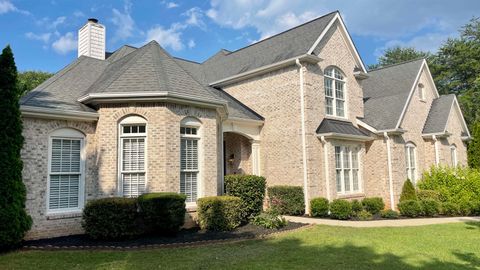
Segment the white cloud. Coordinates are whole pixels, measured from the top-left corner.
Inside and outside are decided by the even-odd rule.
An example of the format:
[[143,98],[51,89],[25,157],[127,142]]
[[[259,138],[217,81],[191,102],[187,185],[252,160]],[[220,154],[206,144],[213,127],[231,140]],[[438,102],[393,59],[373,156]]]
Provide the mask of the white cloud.
[[50,36],[51,38],[52,33],[48,33],[36,34],[31,32],[27,32],[25,35],[28,39],[42,41],[44,43],[48,43],[50,40]]
[[111,21],[117,28],[114,34],[113,39],[115,41],[120,40],[124,40],[132,36],[133,36],[135,28],[135,23],[131,15],[131,7],[132,5],[129,0],[124,2],[123,12],[115,8],[112,10],[113,14]]
[[165,4],[167,8],[170,8],[168,9],[179,7],[179,5],[177,3],[173,2],[169,2]]
[[447,40],[448,38],[456,35],[456,33],[445,34],[433,33],[428,33],[430,34],[421,35],[405,41],[396,39],[395,40],[391,40],[385,43],[385,45],[375,50],[374,54],[377,58],[382,55],[386,49],[398,46],[403,47],[412,47],[418,50],[426,52],[436,53],[439,48],[443,42]]
[[192,39],[190,39],[188,43],[188,48],[190,48],[190,49],[195,47],[196,45],[195,41]]
[[162,47],[166,48],[170,48],[175,51],[179,51],[183,49],[184,45],[181,40],[181,28],[177,25],[172,25],[170,28],[166,29],[161,26],[156,26],[147,31],[147,35],[146,42],[153,40],[157,41]]
[[205,29],[206,27],[205,22],[204,24],[203,17],[204,17],[203,12],[200,8],[196,7],[194,7],[181,14],[187,17],[185,24],[198,27],[202,29]]
[[85,14],[83,12],[79,11],[75,11],[73,14],[74,16],[78,18],[79,17],[85,17]]
[[52,22],[51,26],[54,30],[55,29],[60,25],[64,24],[66,20],[66,17],[64,16],[60,16],[62,17],[58,17],[55,21]]
[[0,2],[0,14],[1,14],[7,13],[11,11],[15,11],[18,9],[9,1],[3,0],[1,1]]
[[69,32],[62,36],[54,42],[53,41],[52,47],[54,51],[60,54],[64,55],[68,53],[77,49],[77,41],[73,33]]

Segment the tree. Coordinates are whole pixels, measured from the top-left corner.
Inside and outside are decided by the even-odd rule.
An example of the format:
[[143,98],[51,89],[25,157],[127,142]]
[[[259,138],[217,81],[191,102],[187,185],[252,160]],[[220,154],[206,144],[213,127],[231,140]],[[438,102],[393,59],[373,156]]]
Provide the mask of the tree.
[[46,72],[40,71],[24,71],[26,72],[22,72],[18,73],[18,83],[19,87],[20,95],[23,95],[35,88],[53,75],[54,74]]
[[23,146],[22,123],[19,102],[19,92],[17,84],[17,71],[10,46],[7,46],[0,56],[0,114],[2,118],[0,122],[0,226],[0,249],[4,249],[12,247],[19,243],[23,238],[27,230],[29,230],[32,222],[25,209],[26,189],[22,181],[22,169],[23,165],[20,152]]
[[401,202],[409,200],[417,200],[417,196],[416,193],[415,188],[409,178],[404,183],[399,201]]
[[469,143],[467,150],[468,150],[468,165],[472,168],[476,168],[480,169],[480,122],[476,121],[472,126],[473,126],[472,130],[472,134],[471,134],[473,138]]
[[374,69],[403,62],[421,58],[427,58],[431,57],[431,53],[419,51],[412,47],[404,47],[397,46],[386,49],[383,54],[383,55],[378,58],[378,64],[369,65],[369,69]]

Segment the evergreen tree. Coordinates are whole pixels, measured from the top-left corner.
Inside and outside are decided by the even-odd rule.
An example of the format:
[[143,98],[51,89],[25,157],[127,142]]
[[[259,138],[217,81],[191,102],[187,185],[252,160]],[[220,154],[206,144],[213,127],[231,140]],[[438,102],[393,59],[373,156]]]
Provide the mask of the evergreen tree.
[[476,121],[472,126],[472,131],[471,129],[473,139],[469,142],[468,147],[468,163],[471,168],[475,168],[480,169],[480,122]]
[[400,202],[408,200],[417,200],[417,196],[416,193],[415,188],[409,178],[404,183],[403,187],[402,188],[402,192],[400,198]]
[[23,144],[22,127],[22,123],[19,102],[19,91],[17,85],[17,71],[10,46],[7,46],[0,56],[0,115],[2,118],[0,122],[0,226],[0,249],[12,248],[20,242],[31,225],[31,219],[27,214],[25,209],[26,191],[25,187],[22,181],[22,169],[23,165],[20,152]]
[[386,49],[384,52],[378,59],[378,64],[369,65],[369,69],[374,69],[387,66],[404,62],[417,59],[424,58],[428,58],[432,55],[427,52],[419,51],[412,47],[404,47],[397,46]]

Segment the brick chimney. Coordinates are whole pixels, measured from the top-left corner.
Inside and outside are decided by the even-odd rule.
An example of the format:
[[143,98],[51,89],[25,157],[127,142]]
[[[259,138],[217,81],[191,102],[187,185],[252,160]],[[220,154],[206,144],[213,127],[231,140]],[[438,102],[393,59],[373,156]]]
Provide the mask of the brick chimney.
[[83,27],[79,29],[78,34],[78,57],[83,55],[103,60],[105,60],[106,29],[104,25],[99,24],[97,19],[93,18],[89,18],[87,22]]

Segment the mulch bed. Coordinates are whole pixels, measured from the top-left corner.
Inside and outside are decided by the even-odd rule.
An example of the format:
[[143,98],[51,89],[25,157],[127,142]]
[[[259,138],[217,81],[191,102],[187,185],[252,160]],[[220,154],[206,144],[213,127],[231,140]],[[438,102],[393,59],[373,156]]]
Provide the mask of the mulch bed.
[[193,246],[222,242],[239,240],[263,238],[267,236],[281,232],[289,231],[308,226],[307,224],[289,222],[288,225],[280,229],[267,229],[249,224],[240,227],[230,232],[223,232],[207,231],[196,229],[181,230],[174,236],[164,236],[148,235],[133,239],[115,241],[97,240],[92,239],[85,235],[76,235],[52,238],[26,241],[23,244],[23,249],[53,250],[102,249],[126,250],[151,248],[170,247]]

